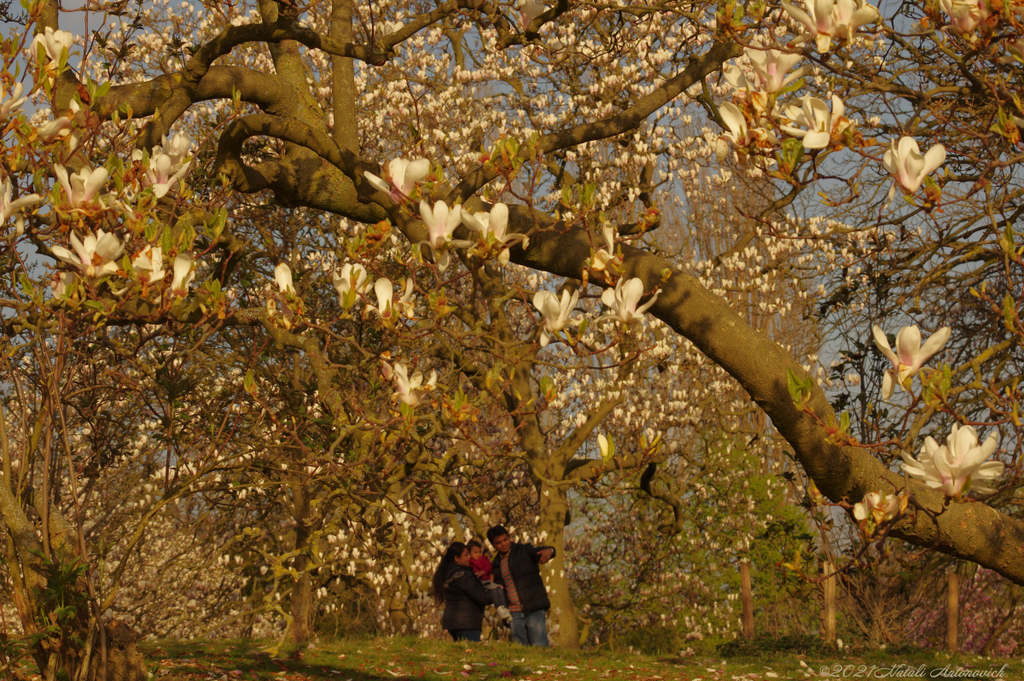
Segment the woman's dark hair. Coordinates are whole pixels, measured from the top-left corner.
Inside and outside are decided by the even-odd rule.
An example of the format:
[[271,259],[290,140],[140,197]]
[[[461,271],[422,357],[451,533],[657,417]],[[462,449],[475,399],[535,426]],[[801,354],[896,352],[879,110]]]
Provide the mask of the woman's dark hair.
[[449,566],[455,563],[455,559],[461,556],[467,549],[466,543],[458,542],[454,542],[448,546],[434,575],[432,580],[434,601],[439,605],[444,603],[445,580]]

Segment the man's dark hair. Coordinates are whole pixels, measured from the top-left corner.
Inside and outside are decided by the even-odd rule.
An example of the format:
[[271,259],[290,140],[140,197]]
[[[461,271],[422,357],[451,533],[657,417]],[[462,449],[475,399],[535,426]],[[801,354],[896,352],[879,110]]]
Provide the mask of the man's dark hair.
[[473,539],[466,543],[469,548],[478,548],[483,550],[483,546],[480,541],[476,540],[477,539]]
[[488,541],[493,542],[498,537],[509,534],[508,530],[504,526],[500,525],[496,525],[487,530],[487,535]]

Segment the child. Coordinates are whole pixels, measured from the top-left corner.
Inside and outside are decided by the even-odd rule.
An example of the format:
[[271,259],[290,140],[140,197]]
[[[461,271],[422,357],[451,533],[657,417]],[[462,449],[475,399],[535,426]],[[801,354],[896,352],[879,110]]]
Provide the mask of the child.
[[492,571],[493,567],[488,557],[483,553],[482,544],[474,539],[467,543],[470,551],[470,566],[489,592],[498,614],[507,627],[511,625],[511,614],[507,607],[502,587],[494,583]]

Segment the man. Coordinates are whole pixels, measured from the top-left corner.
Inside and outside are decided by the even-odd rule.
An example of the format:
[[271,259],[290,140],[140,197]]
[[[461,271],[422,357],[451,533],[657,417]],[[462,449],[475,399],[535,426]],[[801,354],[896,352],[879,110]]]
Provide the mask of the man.
[[516,642],[524,645],[547,646],[546,611],[550,609],[550,603],[540,574],[539,565],[547,563],[555,556],[555,549],[549,546],[535,547],[529,544],[512,543],[505,527],[499,525],[488,529],[487,538],[498,553],[493,563],[493,580],[504,587],[508,607],[511,612],[511,633]]

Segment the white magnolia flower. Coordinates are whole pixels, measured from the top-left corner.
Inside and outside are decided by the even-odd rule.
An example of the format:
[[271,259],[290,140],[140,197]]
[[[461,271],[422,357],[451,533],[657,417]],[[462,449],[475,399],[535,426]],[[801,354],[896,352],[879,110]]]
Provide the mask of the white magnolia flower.
[[827,52],[831,47],[833,39],[839,42],[851,40],[859,27],[878,21],[880,15],[877,9],[861,0],[807,0],[807,12],[787,2],[782,2],[783,7],[790,17],[802,25],[808,32],[801,41],[814,39],[819,52]]
[[[423,243],[430,247],[439,271],[443,272],[447,269],[449,262],[449,246],[453,244],[452,235],[462,220],[462,214],[461,205],[456,205],[450,209],[444,201],[437,201],[432,208],[426,201],[420,201],[420,213],[428,231],[428,239]],[[470,245],[460,241],[454,245]]]
[[367,311],[373,311],[383,319],[391,319],[397,314],[410,319],[414,317],[415,304],[413,300],[414,292],[412,278],[405,279],[403,293],[399,301],[394,301],[394,288],[391,281],[382,277],[377,280],[374,285],[375,292],[378,302],[377,306],[367,306]]
[[403,286],[403,293],[401,297],[394,305],[399,314],[408,319],[413,319],[415,316],[415,303],[413,299],[414,293],[412,278],[405,278]]
[[462,222],[469,228],[479,233],[486,242],[500,244],[502,248],[497,257],[501,265],[507,265],[509,261],[509,252],[507,246],[520,242],[523,248],[529,247],[529,237],[515,233],[507,234],[508,218],[508,207],[503,203],[496,203],[489,212],[478,212],[472,215],[467,211],[462,211],[461,216]]
[[598,434],[598,441],[601,458],[606,464],[611,462],[615,454],[615,447],[613,439],[607,437],[603,434]]
[[162,280],[166,273],[163,267],[163,259],[162,248],[157,245],[149,245],[140,252],[132,261],[132,267],[140,274],[145,274],[147,282],[154,283]]
[[13,186],[9,176],[4,182],[3,186],[2,209],[2,220],[0,220],[0,224],[6,225],[7,221],[13,216],[15,220],[15,231],[19,235],[24,234],[24,221],[25,217],[22,212],[25,209],[43,202],[43,198],[39,195],[35,193],[12,200],[13,192]]
[[287,264],[282,262],[277,265],[275,269],[275,280],[281,293],[295,295],[296,291],[293,284],[292,274],[290,268]]
[[959,497],[966,486],[983,493],[992,493],[992,488],[972,484],[979,480],[992,480],[1000,476],[1005,466],[999,461],[986,461],[994,452],[998,443],[998,432],[992,432],[983,444],[979,445],[976,430],[970,426],[959,427],[954,424],[945,445],[941,446],[931,437],[927,437],[917,460],[907,454],[903,454],[904,468],[908,475],[921,480],[929,487],[942,490],[947,496]]
[[179,253],[175,258],[173,262],[173,278],[171,286],[172,291],[186,292],[189,285],[193,279],[195,274],[194,264],[189,254]]
[[571,320],[569,316],[572,310],[578,302],[579,292],[575,291],[570,294],[568,290],[563,289],[560,299],[551,291],[538,291],[535,295],[533,301],[534,306],[543,314],[544,326],[541,333],[540,342],[542,347],[546,346],[553,336],[557,337],[567,326],[580,324],[580,320]]
[[616,285],[615,289],[606,289],[602,294],[602,302],[612,310],[612,314],[602,317],[602,319],[614,319],[626,324],[639,323],[642,319],[643,313],[653,305],[657,299],[660,291],[655,292],[647,302],[638,308],[637,304],[644,293],[644,286],[642,280],[638,278],[632,278],[627,281],[621,277]]
[[993,15],[986,0],[939,0],[940,7],[950,16],[950,27],[956,33],[962,36],[973,32],[977,26]]
[[382,29],[382,33],[385,37],[393,34],[401,30],[404,26],[403,22],[397,21],[388,21],[383,24]]
[[400,203],[409,197],[416,183],[426,178],[430,171],[430,162],[426,159],[421,158],[410,161],[402,158],[396,158],[389,162],[387,169],[387,181],[368,172],[363,172],[366,179],[376,188],[389,194],[396,203]]
[[99,198],[98,191],[106,181],[109,175],[108,171],[102,167],[94,169],[84,167],[78,172],[69,177],[66,169],[60,165],[54,165],[54,171],[64,189],[67,201],[73,208],[81,208],[88,205]]
[[163,198],[184,177],[192,162],[187,159],[192,143],[190,137],[183,133],[177,133],[172,138],[164,137],[162,145],[154,146],[147,162],[144,153],[140,150],[135,150],[132,155],[132,159],[145,164],[145,169],[141,179],[142,184],[153,188],[156,198]]
[[333,285],[338,294],[341,307],[347,310],[353,306],[357,295],[366,292],[367,272],[361,264],[346,264],[339,270],[335,270],[332,276]]
[[778,140],[771,131],[760,128],[748,128],[746,119],[742,111],[734,103],[726,102],[719,107],[720,114],[728,130],[716,141],[716,152],[720,159],[724,159],[729,149],[729,141],[744,158],[749,152],[751,147],[771,146],[777,144]]
[[67,289],[72,286],[76,278],[75,274],[68,272],[59,271],[54,273],[50,284],[52,292],[55,298],[64,298],[67,294]]
[[123,252],[123,246],[115,235],[99,229],[96,235],[87,233],[84,239],[80,240],[75,232],[71,232],[70,239],[74,252],[69,251],[61,246],[52,246],[51,250],[55,256],[64,262],[76,268],[85,276],[89,278],[97,278],[109,274],[115,274],[118,270],[116,259]]
[[542,14],[547,9],[544,4],[533,0],[517,0],[517,6],[520,11],[520,20],[523,31],[527,28],[533,20]]
[[924,155],[920,153],[917,143],[912,137],[904,136],[898,142],[892,141],[890,150],[885,153],[883,160],[883,165],[895,178],[898,183],[909,193],[915,192],[921,185],[926,177],[933,172],[944,162],[946,153],[945,149],[941,144],[937,144]]
[[876,525],[880,524],[899,515],[906,507],[908,499],[906,495],[900,494],[887,495],[883,492],[872,492],[865,495],[862,501],[854,505],[853,512],[854,517],[859,521],[870,519],[870,523]]
[[596,272],[604,272],[616,257],[615,252],[615,227],[611,224],[605,224],[602,228],[602,237],[605,243],[605,247],[598,250],[594,253],[590,269]]
[[59,63],[65,50],[69,51],[73,44],[74,38],[70,32],[59,30],[55,30],[50,27],[46,27],[42,33],[37,33],[31,44],[30,48],[35,53],[38,49],[37,45],[42,45],[45,52],[51,63],[55,64]]
[[833,94],[831,113],[826,102],[806,94],[801,100],[801,105],[791,105],[785,109],[785,116],[791,120],[792,125],[782,125],[781,130],[794,137],[801,138],[803,146],[807,149],[822,149],[828,146],[832,138],[840,134],[849,127],[849,121],[844,117],[845,107],[840,98]]
[[894,353],[883,331],[877,324],[872,328],[875,345],[893,364],[893,368],[886,370],[883,380],[882,397],[888,400],[897,385],[906,390],[908,381],[919,372],[925,362],[943,347],[950,337],[951,333],[950,327],[944,327],[932,334],[922,348],[920,331],[916,325],[901,328],[896,337],[896,352]]
[[788,53],[773,49],[756,48],[752,47],[744,49],[760,82],[759,90],[773,94],[810,71],[810,67],[806,66],[799,69],[788,75],[787,72],[802,59],[802,55],[798,53]]
[[429,379],[424,386],[422,373],[418,371],[409,377],[405,365],[400,362],[396,362],[393,368],[388,362],[382,362],[382,372],[386,379],[395,381],[397,398],[411,407],[416,407],[427,393],[436,387],[437,379],[437,371],[432,371]]
[[24,89],[22,83],[14,83],[10,96],[7,95],[5,90],[0,91],[4,93],[0,101],[0,126],[11,115],[19,110],[22,104],[26,101],[27,97],[21,97]]

